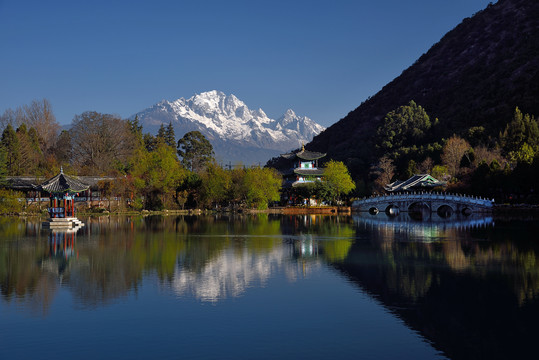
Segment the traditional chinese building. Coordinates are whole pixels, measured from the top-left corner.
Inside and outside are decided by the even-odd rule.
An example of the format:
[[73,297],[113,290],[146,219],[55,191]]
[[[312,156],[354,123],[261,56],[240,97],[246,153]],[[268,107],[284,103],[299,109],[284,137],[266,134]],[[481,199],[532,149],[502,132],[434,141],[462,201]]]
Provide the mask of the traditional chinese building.
[[385,186],[385,190],[392,193],[405,192],[419,191],[430,190],[436,187],[445,186],[446,182],[440,181],[428,174],[420,174],[413,176],[407,180],[403,181],[398,180]]
[[48,209],[49,219],[43,223],[43,227],[74,227],[83,223],[75,217],[75,211],[74,200],[76,195],[80,192],[88,190],[89,186],[75,177],[66,175],[61,170],[59,174],[36,187],[37,191],[49,193],[50,204]]
[[313,152],[305,149],[303,144],[302,148],[298,151],[280,155],[284,158],[293,162],[293,167],[283,174],[284,182],[283,187],[285,199],[289,202],[295,202],[293,189],[322,179],[324,173],[324,169],[318,167],[318,161],[327,155],[325,153]]

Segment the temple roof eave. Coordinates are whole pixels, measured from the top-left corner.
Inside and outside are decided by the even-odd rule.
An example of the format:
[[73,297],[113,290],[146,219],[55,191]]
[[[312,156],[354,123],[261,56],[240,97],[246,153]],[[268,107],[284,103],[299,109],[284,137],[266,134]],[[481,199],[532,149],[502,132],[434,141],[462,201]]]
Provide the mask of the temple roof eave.
[[294,152],[283,154],[281,154],[281,158],[282,157],[289,160],[293,159],[297,157],[303,160],[304,160],[310,161],[317,160],[326,156],[328,154],[324,153],[316,152],[305,150],[305,146],[302,146],[301,150]]
[[43,191],[50,193],[75,193],[82,192],[88,190],[90,186],[84,183],[79,179],[73,176],[64,175],[62,170],[61,173],[48,180],[41,184],[36,186],[36,190]]
[[298,168],[300,169],[294,169],[294,173],[299,175],[310,176],[321,176],[324,174],[324,170],[322,169],[304,169]]
[[389,192],[404,191],[411,191],[414,187],[425,188],[433,188],[446,185],[446,182],[440,181],[434,178],[428,174],[418,174],[420,175],[415,175],[404,181],[398,180],[385,186],[384,189]]

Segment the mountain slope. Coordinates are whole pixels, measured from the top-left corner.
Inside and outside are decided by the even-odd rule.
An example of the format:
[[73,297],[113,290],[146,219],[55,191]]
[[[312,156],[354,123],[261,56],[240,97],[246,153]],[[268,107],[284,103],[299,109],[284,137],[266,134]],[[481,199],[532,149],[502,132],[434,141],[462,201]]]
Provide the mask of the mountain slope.
[[471,126],[485,126],[486,135],[496,136],[512,118],[515,107],[519,107],[523,112],[539,115],[539,0],[501,0],[494,5],[490,5],[470,18],[465,19],[456,28],[449,32],[425,54],[399,76],[345,117],[314,138],[307,149],[328,153],[328,157],[345,161],[354,176],[364,175],[374,159],[374,136],[377,126],[387,113],[412,100],[424,107],[430,116],[439,118],[443,136],[447,137],[454,133],[463,135]]
[[181,138],[186,132],[197,130],[204,134],[210,141],[214,147],[217,159],[224,162],[251,164],[265,161],[275,155],[297,147],[303,142],[308,142],[316,135],[323,131],[324,127],[304,116],[299,116],[289,109],[283,116],[276,120],[269,118],[262,109],[250,110],[247,105],[233,95],[227,95],[216,90],[194,95],[188,99],[181,98],[171,102],[164,100],[155,105],[132,116],[131,118],[138,117],[145,130],[154,133],[162,125],[173,124],[177,138]]

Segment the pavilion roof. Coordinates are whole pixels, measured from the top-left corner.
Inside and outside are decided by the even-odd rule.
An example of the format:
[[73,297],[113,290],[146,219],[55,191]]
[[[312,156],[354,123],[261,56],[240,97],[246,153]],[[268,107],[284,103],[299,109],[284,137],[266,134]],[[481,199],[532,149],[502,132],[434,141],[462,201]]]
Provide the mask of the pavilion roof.
[[322,176],[324,173],[324,169],[312,169],[300,168],[296,168],[298,169],[294,169],[294,173],[299,175],[310,176]]
[[74,176],[65,175],[62,169],[59,174],[37,186],[36,189],[40,191],[45,191],[51,193],[75,193],[84,191],[89,189],[89,184],[84,183],[78,178]]
[[281,154],[281,156],[287,159],[293,159],[296,157],[307,161],[316,160],[322,158],[326,156],[326,153],[314,152],[306,150],[305,149],[304,145],[302,145],[302,149],[298,151],[285,154]]
[[389,192],[408,191],[420,189],[431,188],[445,185],[447,182],[440,181],[428,174],[421,174],[413,176],[407,180],[403,181],[398,180],[385,186],[385,190]]

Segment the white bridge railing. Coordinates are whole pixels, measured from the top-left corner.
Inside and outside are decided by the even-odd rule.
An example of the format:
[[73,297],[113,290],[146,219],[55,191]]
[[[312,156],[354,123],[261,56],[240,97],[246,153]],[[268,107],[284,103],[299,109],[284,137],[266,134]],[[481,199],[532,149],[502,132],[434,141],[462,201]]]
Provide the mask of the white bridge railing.
[[400,201],[414,202],[421,201],[436,201],[453,203],[457,203],[478,205],[484,207],[492,207],[494,203],[494,199],[488,199],[476,196],[463,194],[440,193],[424,192],[413,192],[415,193],[393,194],[367,197],[359,200],[354,201],[352,206],[363,206],[372,204],[389,203]]

